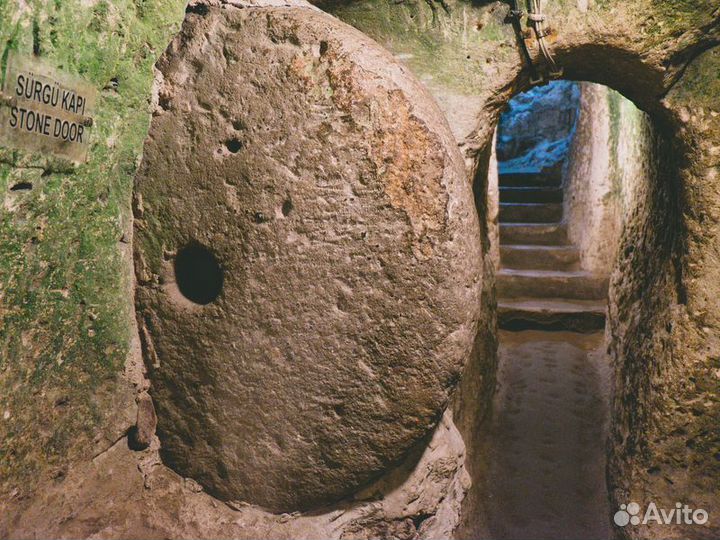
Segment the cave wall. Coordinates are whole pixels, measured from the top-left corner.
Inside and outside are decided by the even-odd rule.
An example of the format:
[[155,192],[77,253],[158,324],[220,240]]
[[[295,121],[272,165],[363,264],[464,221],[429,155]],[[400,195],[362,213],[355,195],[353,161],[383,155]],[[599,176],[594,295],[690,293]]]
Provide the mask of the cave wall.
[[486,221],[488,225],[488,236],[490,243],[490,255],[497,270],[499,268],[500,260],[499,216],[499,169],[496,151],[496,140],[497,134],[495,134],[491,146],[492,150],[487,173],[487,193],[486,197],[487,213]]
[[468,489],[463,500],[463,509],[455,526],[458,531],[473,530],[479,514],[475,511],[467,512],[468,508],[478,508],[484,496],[481,483],[469,479],[479,477],[484,467],[481,454],[477,449],[476,442],[481,439],[485,420],[489,417],[491,401],[496,385],[497,355],[498,343],[497,330],[495,276],[500,263],[499,244],[499,197],[497,163],[493,144],[487,146],[476,170],[470,172],[477,211],[483,228],[483,281],[480,300],[480,314],[474,346],[452,400],[451,407],[456,426],[465,443],[465,466],[469,476]]
[[[8,2],[0,3],[0,39],[3,73],[9,50],[38,57],[84,79],[98,91],[88,163],[75,166],[62,159],[0,147],[0,186],[3,202],[0,213],[0,449],[0,522],[9,518],[2,506],[30,497],[40,483],[61,481],[72,467],[106,451],[136,422],[136,388],[129,373],[137,371],[139,358],[131,354],[136,343],[132,299],[133,282],[131,253],[132,225],[130,206],[133,176],[139,162],[149,123],[154,63],[182,22],[184,2],[171,0],[147,2],[66,1]],[[33,188],[13,191],[12,187],[25,181]]]
[[[287,534],[300,516],[271,516],[219,506],[192,484],[160,466],[156,449],[140,456],[126,449],[125,431],[136,422],[135,395],[143,380],[133,347],[132,278],[129,270],[130,192],[150,118],[152,66],[182,22],[182,3],[155,0],[143,2],[7,2],[0,4],[0,34],[4,48],[39,54],[90,80],[100,91],[96,136],[88,164],[75,168],[45,157],[3,149],[0,154],[0,186],[4,191],[0,228],[0,280],[3,284],[0,339],[0,533],[4,536],[33,536],[40,521],[54,534],[116,536],[232,534],[251,537]],[[637,248],[619,260],[618,267],[632,269],[632,277],[614,276],[610,318],[616,361],[616,389],[610,478],[614,505],[656,497],[704,507],[717,515],[718,456],[720,325],[717,285],[720,281],[719,116],[720,14],[715,1],[626,0],[614,1],[559,0],[545,5],[553,29],[552,46],[567,78],[604,83],[626,94],[676,140],[658,144],[669,163],[664,183],[639,198],[646,209],[622,241]],[[395,55],[430,90],[447,117],[466,162],[469,180],[483,174],[498,115],[510,97],[527,87],[505,3],[361,1],[317,3],[320,7],[369,35]],[[492,288],[485,286],[480,328],[486,328],[486,360],[474,366],[492,366]],[[102,503],[113,488],[129,503],[117,514],[83,503],[82,494]],[[712,537],[712,528],[674,527],[673,536]],[[653,536],[653,530],[625,528],[622,533],[637,538]],[[354,532],[360,536],[373,508],[372,502]],[[8,190],[20,181],[34,183],[30,192]],[[661,224],[652,209],[674,210]],[[153,488],[163,487],[162,498],[147,498]],[[70,483],[79,497],[68,507]],[[669,220],[677,226],[672,234],[660,226]]]
[[[655,503],[659,508],[671,508],[678,502],[717,516],[719,500],[717,494],[720,403],[718,399],[719,380],[717,348],[717,196],[712,191],[718,176],[719,125],[717,121],[720,51],[717,47],[703,53],[691,63],[682,79],[671,89],[665,102],[679,113],[671,125],[656,124],[650,139],[654,181],[637,192],[637,209],[629,218],[622,235],[619,258],[611,279],[608,333],[616,370],[609,471],[613,499]],[[676,524],[659,526],[652,524],[621,532],[628,537],[700,538],[717,535],[717,523],[705,526]]]
[[569,154],[565,178],[565,217],[570,241],[580,249],[580,265],[583,270],[607,276],[614,266],[621,234],[626,221],[633,218],[636,211],[636,191],[644,191],[657,173],[653,152],[651,119],[620,94],[604,86],[583,82],[580,116]]

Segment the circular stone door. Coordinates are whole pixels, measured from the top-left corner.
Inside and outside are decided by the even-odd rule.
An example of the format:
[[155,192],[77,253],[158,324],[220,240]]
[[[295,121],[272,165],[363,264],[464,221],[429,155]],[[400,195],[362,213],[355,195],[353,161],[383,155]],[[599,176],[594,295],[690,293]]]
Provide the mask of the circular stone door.
[[397,461],[437,423],[471,349],[476,328],[481,280],[480,232],[470,184],[453,136],[437,106],[410,74],[373,41],[330,16],[308,7],[240,9],[225,5],[189,14],[181,31],[158,64],[162,77],[158,102],[135,186],[136,306],[165,463],[221,499],[244,500],[278,512],[313,507],[349,494]]

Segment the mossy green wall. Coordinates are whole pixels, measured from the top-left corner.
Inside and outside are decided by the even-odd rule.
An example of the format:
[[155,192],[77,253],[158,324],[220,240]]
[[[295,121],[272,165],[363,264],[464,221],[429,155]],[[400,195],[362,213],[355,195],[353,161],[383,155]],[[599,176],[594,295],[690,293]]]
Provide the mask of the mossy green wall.
[[[30,1],[0,0],[0,48],[4,64],[9,50],[37,56],[67,72],[78,75],[97,88],[99,95],[96,107],[88,162],[76,167],[57,159],[0,148],[0,301],[0,493],[19,487],[25,491],[41,471],[51,470],[60,475],[71,456],[92,451],[90,441],[115,412],[106,405],[117,398],[115,380],[122,373],[130,341],[133,317],[130,290],[129,241],[129,224],[132,181],[149,124],[149,101],[153,76],[152,67],[183,19],[184,3],[180,0],[121,0],[93,2],[74,0]],[[18,182],[32,182],[32,191],[11,191]]]
[[[438,83],[456,91],[473,92],[481,88],[487,77],[493,74],[487,70],[486,57],[498,53],[497,42],[511,42],[514,38],[512,27],[504,22],[506,11],[500,4],[483,11],[475,9],[470,3],[411,0],[399,3],[386,0],[369,0],[342,4],[337,7],[324,6],[345,22],[361,30],[397,55],[418,75],[432,74],[432,84]],[[515,61],[516,51],[512,48],[504,48],[495,60]]]

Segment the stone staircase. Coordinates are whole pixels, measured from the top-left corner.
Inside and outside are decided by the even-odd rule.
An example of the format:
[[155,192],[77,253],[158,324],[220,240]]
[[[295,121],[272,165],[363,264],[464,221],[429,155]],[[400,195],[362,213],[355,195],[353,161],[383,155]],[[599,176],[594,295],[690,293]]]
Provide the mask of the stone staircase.
[[498,274],[498,320],[501,328],[515,330],[532,328],[552,330],[593,331],[604,328],[608,279],[580,270],[578,249],[568,241],[566,225],[563,221],[563,191],[557,176],[537,174],[500,174],[500,248],[501,268]]

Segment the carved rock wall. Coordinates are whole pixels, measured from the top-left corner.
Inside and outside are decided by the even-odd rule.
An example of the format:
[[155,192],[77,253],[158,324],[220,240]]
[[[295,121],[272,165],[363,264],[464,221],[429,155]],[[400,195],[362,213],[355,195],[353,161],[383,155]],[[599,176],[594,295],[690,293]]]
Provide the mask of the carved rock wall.
[[[2,341],[0,345],[0,536],[28,537],[50,529],[53,536],[219,536],[217,526],[233,527],[233,535],[288,537],[289,529],[263,527],[266,518],[277,524],[296,516],[267,516],[255,508],[232,510],[197,492],[197,484],[180,478],[158,460],[157,441],[142,453],[127,451],[125,435],[138,418],[135,400],[148,387],[133,347],[132,281],[129,273],[130,193],[150,115],[151,67],[180,25],[183,6],[175,2],[7,2],[0,5],[1,41],[26,53],[34,52],[87,77],[101,90],[97,132],[88,164],[78,168],[21,152],[1,151],[0,180],[4,190],[0,242]],[[622,0],[616,2],[559,0],[545,4],[554,31],[552,47],[568,79],[601,82],[621,92],[645,111],[668,142],[655,141],[662,179],[638,199],[641,210],[622,236],[624,248],[615,268],[609,325],[617,371],[610,480],[615,504],[653,500],[671,509],[677,499],[717,514],[719,400],[718,396],[720,245],[720,202],[718,198],[720,131],[718,88],[720,17],[716,1]],[[476,207],[485,209],[485,171],[498,114],[512,95],[528,87],[511,28],[504,22],[508,6],[504,3],[358,1],[321,4],[322,8],[359,29],[397,57],[432,94],[444,113],[465,160],[468,183],[476,179]],[[489,374],[485,381],[492,381],[493,289],[487,272],[479,317],[479,361],[467,364]],[[453,385],[451,376],[444,388],[409,433],[430,431]],[[418,219],[405,225],[414,234],[432,222],[438,207],[435,199],[429,204],[406,206]],[[708,529],[678,526],[665,531],[664,537],[717,537],[712,521]],[[463,379],[456,402],[472,404],[477,380]],[[635,538],[657,536],[653,530],[624,528],[621,533]],[[465,442],[472,441],[462,410],[457,419]],[[26,180],[34,185],[30,192],[7,189]],[[390,193],[404,203],[402,181]],[[100,478],[102,490],[87,489],[93,478]],[[411,514],[412,526],[423,525],[422,515]],[[206,499],[205,511],[194,504],[196,496]],[[194,4],[189,11],[201,15],[205,8]],[[113,516],[104,506],[118,500]],[[152,518],[169,513],[163,525]],[[447,494],[459,492],[446,483]]]

